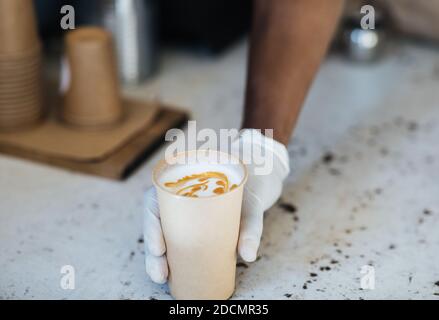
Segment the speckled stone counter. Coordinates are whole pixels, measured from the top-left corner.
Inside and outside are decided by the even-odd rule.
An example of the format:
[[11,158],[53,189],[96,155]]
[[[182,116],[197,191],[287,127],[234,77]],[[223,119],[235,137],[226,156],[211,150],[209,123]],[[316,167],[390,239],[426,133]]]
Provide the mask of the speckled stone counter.
[[[235,298],[286,299],[381,299],[439,299],[439,50],[400,44],[379,63],[371,65],[353,64],[333,55],[324,63],[308,98],[293,140],[289,146],[292,170],[280,202],[266,214],[263,238],[258,260],[252,264],[239,263]],[[84,299],[170,299],[167,286],[154,284],[145,276],[142,230],[142,194],[151,184],[151,168],[164,151],[163,147],[125,182],[116,182],[57,169],[0,155],[0,299]],[[127,90],[127,94],[137,97],[154,97],[190,109],[199,127],[232,128],[240,125],[245,72],[245,45],[240,45],[218,59],[201,58],[174,52],[165,55],[161,73],[144,86]],[[63,290],[60,285],[62,265],[75,267],[75,290]],[[373,266],[375,271],[375,290],[361,288],[361,268],[366,265]]]

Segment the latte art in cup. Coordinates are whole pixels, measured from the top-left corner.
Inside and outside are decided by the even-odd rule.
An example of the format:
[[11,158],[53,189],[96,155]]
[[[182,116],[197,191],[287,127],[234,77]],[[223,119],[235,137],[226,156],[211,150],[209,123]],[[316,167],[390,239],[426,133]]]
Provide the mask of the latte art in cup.
[[230,186],[228,177],[224,174],[220,172],[204,172],[206,173],[195,174],[188,176],[183,177],[175,182],[169,182],[165,183],[165,187],[171,188],[177,195],[181,195],[191,197],[199,197],[199,194],[205,192],[210,193],[211,189],[214,194],[220,195],[234,189],[238,186],[234,184]]
[[164,172],[160,178],[160,181],[163,187],[175,194],[181,196],[197,198],[202,197],[207,197],[224,194],[235,189],[242,180],[242,176],[231,166],[223,165],[199,165],[195,166],[180,166],[170,167]]

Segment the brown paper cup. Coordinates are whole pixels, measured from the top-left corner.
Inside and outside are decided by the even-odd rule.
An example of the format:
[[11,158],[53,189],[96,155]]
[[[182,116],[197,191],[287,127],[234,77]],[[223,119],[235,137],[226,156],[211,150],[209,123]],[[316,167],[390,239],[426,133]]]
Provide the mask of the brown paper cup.
[[43,93],[41,89],[41,82],[40,75],[38,74],[31,80],[22,81],[20,86],[18,80],[17,85],[8,83],[5,85],[0,85],[0,130],[10,130],[14,128],[20,129],[34,123],[39,122],[43,112],[42,97]]
[[42,83],[42,73],[41,66],[37,66],[30,69],[29,68],[27,73],[25,70],[20,70],[21,74],[20,73],[10,74],[10,77],[4,76],[0,76],[0,89],[5,89],[10,90],[8,89],[22,88],[31,86],[36,87],[40,86]]
[[20,114],[24,115],[29,114],[41,113],[42,107],[41,100],[42,100],[40,95],[36,95],[36,96],[28,99],[24,99],[20,101],[0,101],[0,115],[6,116],[7,115],[11,115]]
[[41,45],[37,33],[34,8],[32,0],[0,0],[0,130],[5,130],[18,129],[36,123],[42,117],[41,64]]
[[6,114],[0,113],[0,131],[3,130],[20,129],[29,125],[38,123],[42,119],[42,115],[43,115],[42,111],[37,109],[33,109],[33,110],[20,113],[12,114]]
[[10,120],[12,119],[16,120],[23,119],[31,119],[39,116],[40,114],[39,110],[33,110],[30,112],[22,112],[10,113],[6,114],[0,113],[0,118],[4,121]]
[[0,113],[5,113],[9,112],[10,113],[18,111],[31,111],[39,108],[36,108],[39,104],[41,98],[41,94],[37,91],[36,93],[21,97],[18,99],[17,97],[5,98],[0,99]]
[[[217,196],[193,198],[176,195],[163,186],[159,176],[169,168],[169,162],[162,159],[155,168],[153,174],[153,182],[157,190],[163,232],[166,244],[168,264],[170,272],[169,277],[169,285],[173,296],[177,299],[227,299],[233,294],[235,286],[236,260],[236,253],[239,231],[243,190],[247,177],[245,165],[238,161],[235,165],[242,178],[238,187],[229,192]],[[176,160],[186,156],[193,158],[205,154],[210,158],[215,155],[223,157],[229,155],[215,151],[191,151],[176,155]],[[197,163],[204,164],[206,158],[202,156]]]
[[7,120],[9,121],[3,122],[0,118],[0,132],[14,132],[32,128],[41,123],[42,117],[38,116],[33,118],[27,119],[20,119],[16,121],[12,120]]
[[16,72],[18,73],[6,73],[10,75],[2,74],[0,77],[0,86],[5,87],[17,86],[21,86],[22,82],[25,81],[29,81],[33,79],[35,79],[35,77],[39,77],[41,71],[39,66],[37,66],[27,72],[23,71],[22,73]]
[[1,61],[0,63],[0,67],[3,71],[4,72],[14,73],[18,72],[22,70],[26,70],[32,68],[34,68],[41,65],[40,55],[39,55],[19,62],[15,62],[11,61],[6,63],[6,62],[2,63]]
[[20,52],[5,54],[0,54],[0,66],[5,64],[9,65],[13,65],[13,66],[26,64],[32,62],[36,59],[40,58],[42,51],[42,46],[40,41],[34,48],[30,48],[29,50]]
[[3,61],[5,62],[0,61],[0,67],[4,74],[4,72],[15,73],[37,67],[41,65],[41,53],[37,53],[37,54],[27,59],[24,59],[18,62],[16,61]]
[[64,100],[64,104],[62,114],[63,119],[68,123],[80,126],[100,126],[113,124],[120,120],[122,115],[122,110],[116,63],[112,40],[110,33],[100,28],[92,27],[84,27],[71,32],[65,37],[67,60],[70,76],[70,82]]
[[30,112],[39,112],[41,108],[41,95],[35,95],[34,97],[24,98],[21,100],[13,100],[9,101],[5,100],[0,100],[0,114],[10,114]]
[[19,97],[28,93],[29,91],[34,92],[37,88],[39,89],[41,84],[39,76],[35,75],[33,78],[24,79],[20,80],[17,80],[12,83],[10,82],[0,83],[0,100],[4,93],[5,94],[11,93],[12,94],[18,94]]
[[17,54],[31,50],[39,46],[39,41],[37,33],[37,29],[34,8],[32,0],[0,0],[0,56]]

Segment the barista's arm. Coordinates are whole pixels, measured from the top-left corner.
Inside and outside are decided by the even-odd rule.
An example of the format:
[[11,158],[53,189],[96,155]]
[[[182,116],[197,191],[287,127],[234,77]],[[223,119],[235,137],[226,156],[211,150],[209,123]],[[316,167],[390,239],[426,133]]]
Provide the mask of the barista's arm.
[[337,24],[343,5],[344,0],[254,0],[253,26],[251,38],[245,108],[243,128],[274,129],[274,138],[283,144],[287,144],[312,81],[325,54]]

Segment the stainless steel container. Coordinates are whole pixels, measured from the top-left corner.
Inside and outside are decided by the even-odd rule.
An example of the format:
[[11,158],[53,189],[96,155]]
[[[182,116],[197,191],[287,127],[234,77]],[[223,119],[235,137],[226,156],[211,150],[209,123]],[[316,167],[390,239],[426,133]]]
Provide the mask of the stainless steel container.
[[156,64],[155,25],[154,21],[155,17],[154,0],[100,0],[98,5],[99,21],[102,25],[113,33],[118,59],[120,77],[123,84],[128,85],[136,85],[147,79],[154,71]]
[[347,18],[346,19],[343,24],[342,38],[342,42],[346,55],[350,60],[358,62],[373,62],[380,58],[384,52],[386,47],[386,43],[388,39],[387,34],[387,26],[384,19],[384,16],[381,12],[377,11],[375,25],[375,29],[363,29],[360,24],[362,15],[354,15]]
[[383,51],[383,37],[384,35],[382,31],[372,30],[364,30],[360,28],[354,28],[356,29],[347,30],[344,36],[346,37],[345,42],[346,44],[347,54],[351,60],[358,61],[366,62],[370,61],[374,61],[379,58],[379,57]]

